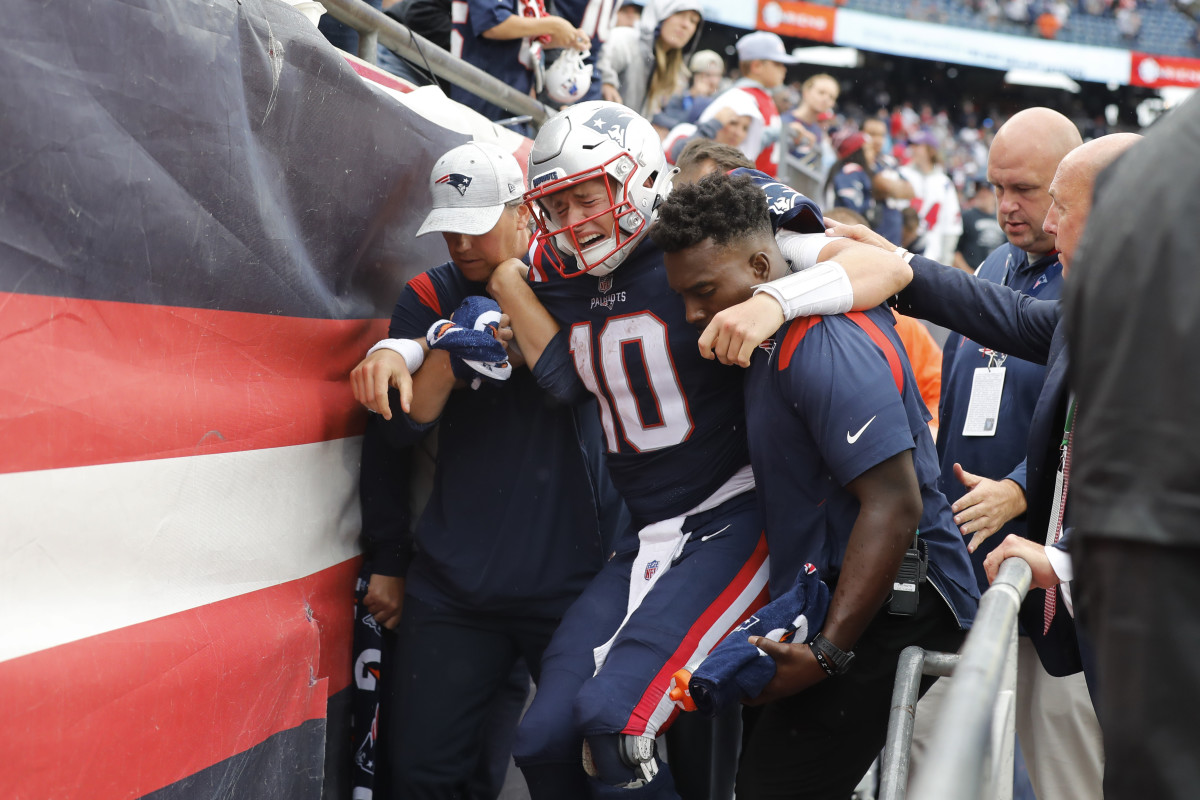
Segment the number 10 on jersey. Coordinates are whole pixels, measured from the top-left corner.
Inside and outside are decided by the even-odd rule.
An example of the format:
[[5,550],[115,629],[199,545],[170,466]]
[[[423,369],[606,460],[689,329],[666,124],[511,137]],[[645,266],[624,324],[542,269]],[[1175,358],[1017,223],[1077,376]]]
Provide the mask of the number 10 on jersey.
[[[578,323],[571,328],[569,341],[576,369],[584,385],[598,400],[608,452],[619,452],[618,434],[614,422],[614,410],[620,423],[623,440],[634,450],[640,452],[655,450],[679,444],[687,439],[694,427],[683,391],[670,354],[667,325],[651,312],[641,312],[630,316],[611,318],[605,322],[596,340],[597,353],[593,352],[592,323]],[[650,398],[657,410],[657,421],[646,422],[639,401],[639,395]],[[627,363],[626,354],[630,346],[638,346],[642,357],[640,365]],[[601,389],[599,378],[603,379],[607,391]]]

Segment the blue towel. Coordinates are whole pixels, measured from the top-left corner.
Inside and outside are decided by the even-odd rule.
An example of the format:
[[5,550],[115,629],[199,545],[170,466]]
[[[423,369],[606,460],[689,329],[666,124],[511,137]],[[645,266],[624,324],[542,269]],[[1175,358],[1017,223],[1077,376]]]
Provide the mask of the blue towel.
[[501,312],[497,303],[490,298],[469,295],[449,319],[438,320],[428,330],[426,340],[431,349],[441,349],[449,352],[452,371],[456,378],[466,381],[473,389],[477,389],[484,378],[496,382],[505,381],[512,372],[504,347],[496,338]]
[[820,580],[815,567],[807,563],[793,587],[786,593],[768,604],[742,623],[721,641],[718,645],[691,673],[688,690],[697,710],[709,716],[714,716],[742,701],[759,695],[776,672],[775,661],[746,640],[751,636],[759,636],[782,642],[809,642],[821,629],[829,606],[830,594],[828,587]]

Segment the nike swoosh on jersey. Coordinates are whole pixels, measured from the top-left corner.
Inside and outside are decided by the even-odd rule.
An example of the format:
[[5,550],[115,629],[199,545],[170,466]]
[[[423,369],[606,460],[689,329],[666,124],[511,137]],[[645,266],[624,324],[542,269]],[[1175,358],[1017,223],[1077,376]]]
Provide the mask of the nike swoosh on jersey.
[[877,416],[874,416],[864,424],[855,434],[851,435],[849,431],[847,431],[846,438],[848,444],[852,444],[856,443],[866,429],[874,420]]

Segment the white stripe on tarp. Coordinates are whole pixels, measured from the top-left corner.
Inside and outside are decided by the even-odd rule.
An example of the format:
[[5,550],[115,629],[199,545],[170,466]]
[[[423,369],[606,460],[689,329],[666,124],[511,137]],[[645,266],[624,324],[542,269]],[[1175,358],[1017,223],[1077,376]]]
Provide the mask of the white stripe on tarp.
[[18,473],[0,474],[0,661],[301,578],[356,556],[360,521],[357,487],[361,436],[320,443],[190,457]]

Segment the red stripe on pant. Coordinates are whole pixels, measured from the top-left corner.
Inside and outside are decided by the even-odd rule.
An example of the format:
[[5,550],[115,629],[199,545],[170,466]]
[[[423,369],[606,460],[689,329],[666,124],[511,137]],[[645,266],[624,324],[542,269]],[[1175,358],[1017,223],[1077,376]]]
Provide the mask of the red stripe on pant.
[[[764,532],[760,537],[754,552],[727,587],[707,609],[696,620],[675,650],[652,680],[632,712],[630,720],[621,733],[632,735],[642,735],[646,730],[649,720],[669,687],[671,676],[685,666],[703,638],[730,609],[761,569],[768,556],[767,544]],[[751,613],[765,605],[769,598],[769,589],[765,585],[763,590],[740,612],[719,638],[726,635]],[[669,726],[669,721],[658,732],[664,732]]]

